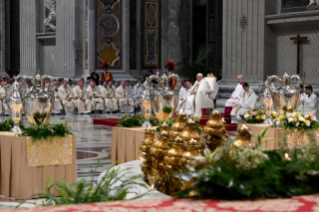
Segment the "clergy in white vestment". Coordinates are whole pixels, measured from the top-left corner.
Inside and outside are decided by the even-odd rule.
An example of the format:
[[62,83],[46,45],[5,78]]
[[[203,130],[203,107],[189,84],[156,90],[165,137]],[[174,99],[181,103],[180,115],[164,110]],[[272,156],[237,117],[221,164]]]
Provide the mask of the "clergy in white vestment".
[[131,85],[129,80],[125,82],[127,83],[125,83],[126,85],[126,89],[127,87],[130,93],[131,98],[132,97],[135,96],[135,91],[133,87]]
[[132,113],[134,111],[133,98],[132,100],[130,89],[126,87],[126,83],[127,82],[123,81],[120,86],[116,89],[115,95],[119,102],[119,107],[122,113],[123,112],[124,112],[122,108],[123,106],[127,106],[133,108],[133,109]]
[[185,113],[188,115],[194,115],[195,118],[201,118],[202,114],[201,109],[201,104],[204,97],[204,95],[208,95],[206,91],[210,90],[210,86],[208,82],[204,79],[202,74],[198,74],[196,78],[197,78],[197,80],[190,92],[190,96],[186,99]]
[[102,87],[101,85],[100,89],[102,98],[104,100],[104,104],[107,110],[110,111],[117,111],[118,109],[117,99],[115,97],[115,90],[111,81],[108,82],[108,84],[105,80]]
[[136,85],[133,87],[135,95],[138,96],[142,95],[144,91],[143,84],[142,86],[142,81],[143,80],[139,79]]
[[[52,114],[58,114],[62,112],[63,108],[60,99],[59,101],[58,92],[54,89],[54,92],[55,100],[52,112]],[[48,79],[48,81],[46,81],[46,84],[45,91],[49,91],[50,89],[51,83]],[[55,88],[56,81],[54,84],[54,88]]]
[[317,96],[313,93],[313,89],[311,85],[309,85],[305,87],[306,95],[305,99],[302,102],[304,108],[303,109],[303,110],[306,114],[309,110],[314,116],[319,117],[318,112],[318,100]]
[[2,114],[9,115],[10,113],[10,109],[7,103],[7,102],[6,98],[11,95],[10,83],[9,85],[8,81],[3,81],[0,90],[1,107],[0,111],[1,111]]
[[72,101],[73,95],[72,88],[69,86],[68,85],[67,81],[64,81],[62,87],[61,85],[58,89],[58,95],[57,95],[60,101],[62,101],[62,104],[65,106],[63,107],[71,108],[75,108],[76,106],[74,102]]
[[189,81],[185,81],[184,84],[184,86],[180,88],[184,90],[180,90],[179,95],[179,101],[176,112],[183,111],[183,113],[186,109],[186,102],[187,98],[191,95],[192,86],[193,86],[191,82]]
[[92,112],[92,106],[91,102],[88,98],[88,95],[86,89],[84,89],[84,82],[82,81],[80,81],[78,86],[74,87],[72,91],[73,91],[73,100],[72,100],[78,109],[78,112],[81,113],[88,113]]
[[302,103],[305,99],[306,97],[306,93],[304,91],[304,87],[301,83],[300,87],[300,91],[299,100],[296,110],[297,111],[303,111],[304,108],[304,104]]
[[253,110],[255,109],[257,100],[257,96],[253,90],[251,89],[250,88],[248,83],[244,83],[242,87],[243,87],[244,91],[243,98],[241,99],[239,104],[234,105],[234,106],[231,112],[231,123],[233,124],[237,124],[241,119],[241,117],[239,116],[246,114],[248,111]]
[[94,81],[91,81],[89,87],[87,89],[88,98],[89,98],[92,104],[92,109],[95,111],[102,111],[103,109],[103,103],[102,96],[100,90],[96,85]]
[[229,117],[232,110],[234,106],[234,105],[239,104],[244,92],[244,88],[243,90],[242,85],[245,83],[242,75],[238,75],[237,78],[238,83],[236,87],[234,92],[233,92],[231,96],[227,101],[225,106],[225,110],[224,115],[225,117]]

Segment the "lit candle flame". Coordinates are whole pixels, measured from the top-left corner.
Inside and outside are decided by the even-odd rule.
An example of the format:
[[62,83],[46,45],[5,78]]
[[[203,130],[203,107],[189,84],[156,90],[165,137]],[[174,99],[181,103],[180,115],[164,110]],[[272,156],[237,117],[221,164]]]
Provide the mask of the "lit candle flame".
[[290,160],[291,160],[288,154],[289,153],[285,153],[285,159]]

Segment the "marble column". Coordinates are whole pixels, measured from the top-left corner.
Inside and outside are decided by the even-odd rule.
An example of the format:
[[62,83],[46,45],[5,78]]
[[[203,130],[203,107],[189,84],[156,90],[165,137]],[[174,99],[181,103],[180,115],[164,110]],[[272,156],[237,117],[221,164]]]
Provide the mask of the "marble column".
[[178,62],[182,62],[183,56],[182,58],[182,53],[181,24],[182,4],[183,0],[172,0],[168,1],[168,43],[169,47],[168,54],[168,60],[172,61],[176,63]]
[[96,68],[95,66],[96,56],[96,51],[95,34],[96,30],[95,29],[95,17],[96,13],[95,8],[95,0],[89,0],[88,5],[88,66],[89,72],[90,72]]
[[[259,82],[264,80],[266,74],[265,63],[265,15],[266,7],[265,0],[223,0],[223,11],[223,81],[232,83],[232,82],[236,81],[236,76],[240,74],[244,74],[245,81],[250,82]],[[245,14],[248,24],[243,32],[240,26],[240,18]]]
[[76,34],[75,36],[76,28],[76,17],[75,12],[76,14],[75,6],[76,0],[57,0],[57,10],[56,12],[57,16],[56,39],[56,67],[55,76],[64,77],[68,77],[73,78],[75,75],[76,45]]
[[6,42],[6,38],[5,27],[6,29],[5,22],[6,13],[5,8],[5,0],[0,0],[0,76],[5,75],[6,66],[5,65],[6,48],[5,46]]
[[37,51],[36,28],[36,4],[37,0],[20,0],[20,56],[20,73],[23,75],[35,75],[37,72]]

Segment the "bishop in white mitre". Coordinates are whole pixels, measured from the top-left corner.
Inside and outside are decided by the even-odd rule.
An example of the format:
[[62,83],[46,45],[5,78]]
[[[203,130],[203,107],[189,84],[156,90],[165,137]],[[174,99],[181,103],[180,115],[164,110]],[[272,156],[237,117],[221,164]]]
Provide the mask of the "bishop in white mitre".
[[310,112],[315,116],[318,118],[319,117],[318,112],[318,100],[317,96],[313,93],[313,89],[311,85],[305,87],[306,92],[306,96],[305,98],[302,102],[303,106],[303,110],[305,113]]
[[103,86],[100,87],[101,94],[103,101],[104,99],[104,104],[105,106],[108,111],[117,111],[118,109],[117,99],[115,97],[115,90],[114,90],[112,82],[110,80],[107,84],[106,80],[104,83],[103,81]]
[[67,81],[64,81],[62,87],[61,85],[58,89],[58,97],[61,102],[62,100],[62,105],[63,103],[64,107],[71,108],[75,108],[76,106],[74,102],[72,101],[73,95],[72,88],[68,85]]
[[88,113],[92,112],[92,106],[91,102],[88,98],[88,95],[86,89],[84,89],[84,82],[82,81],[80,81],[78,85],[79,86],[74,87],[73,90],[73,102],[78,109],[78,112],[81,113]]
[[120,86],[116,89],[115,96],[118,100],[119,102],[119,106],[122,112],[122,107],[125,106],[132,107],[133,113],[134,109],[133,100],[131,96],[131,92],[130,92],[129,88],[126,87],[126,83],[127,82],[123,81]]
[[102,111],[103,109],[103,103],[102,96],[100,90],[96,85],[94,81],[91,81],[89,87],[87,89],[88,98],[89,98],[92,104],[93,110],[96,111]]
[[224,115],[225,117],[229,117],[232,110],[235,105],[240,103],[240,101],[242,98],[244,92],[244,88],[243,90],[242,85],[245,83],[242,75],[238,75],[237,78],[238,83],[236,87],[234,92],[233,92],[231,96],[227,101],[225,106],[225,110]]
[[238,104],[234,105],[234,106],[231,112],[231,123],[233,124],[237,124],[239,119],[240,120],[242,120],[240,116],[245,114],[250,110],[254,110],[256,106],[257,98],[257,96],[253,90],[251,89],[250,88],[248,83],[244,83],[242,87],[243,87],[244,91],[243,97]]
[[194,115],[195,118],[201,118],[202,114],[201,111],[202,101],[204,97],[204,95],[208,95],[207,92],[211,90],[211,87],[214,88],[209,84],[207,80],[203,79],[203,75],[202,74],[198,74],[197,76],[197,80],[192,88],[190,92],[190,96],[186,99],[185,113],[188,115]]

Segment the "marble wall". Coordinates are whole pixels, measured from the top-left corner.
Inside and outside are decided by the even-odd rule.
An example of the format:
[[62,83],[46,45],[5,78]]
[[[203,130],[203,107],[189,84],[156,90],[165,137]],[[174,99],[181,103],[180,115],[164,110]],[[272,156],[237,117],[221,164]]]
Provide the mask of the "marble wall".
[[[235,81],[237,75],[242,74],[244,75],[246,81],[251,82],[257,82],[263,80],[265,73],[265,66],[264,68],[265,59],[265,0],[224,0],[223,10],[223,76],[225,81]],[[248,22],[248,25],[244,32],[240,27],[240,17],[245,14]]]

